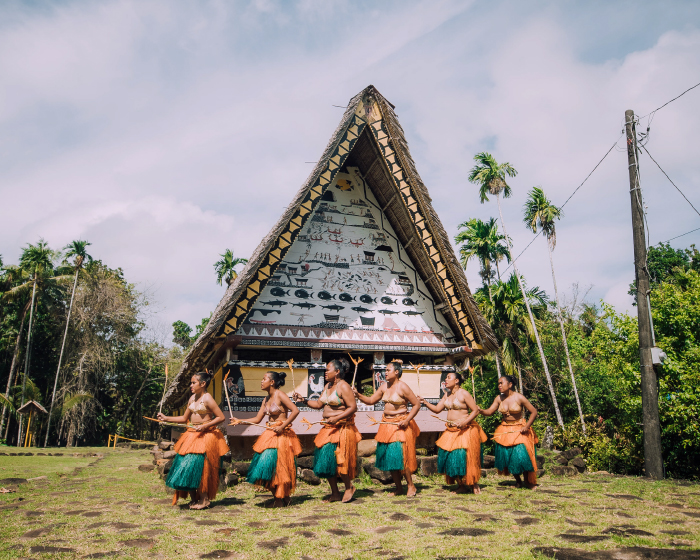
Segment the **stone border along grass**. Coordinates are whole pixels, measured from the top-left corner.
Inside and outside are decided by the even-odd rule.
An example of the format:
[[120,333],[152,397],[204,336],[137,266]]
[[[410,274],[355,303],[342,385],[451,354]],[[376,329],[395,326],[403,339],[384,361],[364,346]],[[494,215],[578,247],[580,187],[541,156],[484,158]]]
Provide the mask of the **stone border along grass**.
[[[351,504],[326,504],[320,500],[329,492],[325,483],[316,486],[300,481],[292,507],[276,510],[262,507],[270,503],[269,494],[257,494],[249,483],[240,481],[222,490],[211,509],[196,513],[183,507],[173,508],[157,472],[141,472],[139,465],[154,467],[146,450],[119,448],[80,449],[79,457],[60,449],[61,456],[0,456],[0,478],[33,479],[15,484],[16,492],[0,495],[0,558],[94,558],[114,556],[133,558],[301,558],[330,559],[409,558],[413,559],[462,558],[567,558],[572,559],[615,558],[614,549],[626,548],[625,558],[691,558],[700,556],[700,485],[606,475],[545,476],[537,492],[514,489],[507,478],[489,475],[483,480],[484,492],[479,496],[450,494],[436,475],[418,475],[419,495],[413,499],[387,497],[384,485],[375,483],[365,471],[358,481],[357,499]],[[646,550],[636,553],[631,546]]]

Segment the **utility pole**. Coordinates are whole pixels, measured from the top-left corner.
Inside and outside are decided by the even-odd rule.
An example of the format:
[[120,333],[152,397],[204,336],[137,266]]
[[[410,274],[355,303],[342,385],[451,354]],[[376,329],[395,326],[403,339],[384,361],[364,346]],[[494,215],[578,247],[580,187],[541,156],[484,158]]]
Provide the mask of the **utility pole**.
[[646,247],[643,209],[639,175],[635,120],[633,110],[626,110],[625,117],[633,233],[635,273],[637,297],[640,364],[641,368],[642,409],[645,475],[657,479],[662,479],[664,475],[660,431],[657,379],[652,360],[653,339],[649,300],[650,289]]

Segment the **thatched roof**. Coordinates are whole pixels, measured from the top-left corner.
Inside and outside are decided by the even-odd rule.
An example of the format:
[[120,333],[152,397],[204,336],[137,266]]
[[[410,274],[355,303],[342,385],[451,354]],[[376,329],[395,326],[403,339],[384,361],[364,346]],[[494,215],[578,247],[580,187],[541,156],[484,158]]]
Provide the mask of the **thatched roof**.
[[216,351],[227,338],[233,336],[250,311],[254,302],[294,241],[338,171],[345,165],[357,166],[380,204],[383,211],[443,315],[458,338],[457,343],[471,348],[473,355],[481,355],[497,349],[498,344],[491,328],[480,313],[468,287],[467,280],[455,254],[449,238],[432,206],[429,194],[417,171],[393,106],[372,85],[351,99],[340,123],[314,169],[276,224],[251,256],[246,267],[229,287],[214,312],[205,330],[192,346],[179,373],[166,393],[165,404],[172,405],[186,392],[189,375],[206,367]]

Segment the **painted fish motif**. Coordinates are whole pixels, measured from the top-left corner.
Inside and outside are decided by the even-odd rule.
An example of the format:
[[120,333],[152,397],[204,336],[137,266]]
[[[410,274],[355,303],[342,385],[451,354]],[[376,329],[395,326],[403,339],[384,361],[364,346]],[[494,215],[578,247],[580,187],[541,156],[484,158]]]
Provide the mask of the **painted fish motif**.
[[265,316],[266,316],[271,313],[274,313],[281,314],[281,310],[269,309],[262,309],[256,308],[251,311],[251,316],[255,311],[259,312]]
[[366,294],[364,294],[359,298],[362,303],[369,304],[377,301],[376,300],[376,299]]
[[299,298],[305,299],[311,297],[313,294],[306,291],[307,290],[301,289],[297,289],[294,293],[295,296]]
[[408,306],[413,306],[417,305],[417,302],[408,297],[407,297],[402,300],[402,304]]
[[378,312],[385,315],[398,314],[401,312],[390,310],[379,310]]
[[371,311],[370,309],[363,307],[360,306],[356,307],[352,307],[351,309],[359,313],[367,313]]
[[345,308],[344,307],[336,304],[332,304],[334,305],[322,306],[321,307],[323,308],[335,311],[339,311]]
[[339,295],[339,299],[344,302],[350,302],[354,300],[354,297],[347,293],[342,293]]
[[392,305],[396,303],[396,300],[394,300],[386,296],[384,296],[380,298],[381,303],[388,305]]
[[260,302],[262,303],[262,305],[276,306],[280,307],[289,303],[281,300],[275,300],[273,301]]
[[402,313],[409,316],[420,315],[421,315],[425,312],[411,311],[405,311]]
[[293,303],[292,306],[294,307],[298,307],[306,309],[310,309],[316,307],[316,304],[312,304],[307,302],[303,302],[301,303]]
[[335,295],[330,294],[329,292],[324,290],[320,292],[316,295],[321,299],[326,300],[330,300],[335,298]]
[[276,287],[271,290],[271,295],[277,297],[281,297],[287,295],[289,295],[289,290],[286,291],[278,287]]

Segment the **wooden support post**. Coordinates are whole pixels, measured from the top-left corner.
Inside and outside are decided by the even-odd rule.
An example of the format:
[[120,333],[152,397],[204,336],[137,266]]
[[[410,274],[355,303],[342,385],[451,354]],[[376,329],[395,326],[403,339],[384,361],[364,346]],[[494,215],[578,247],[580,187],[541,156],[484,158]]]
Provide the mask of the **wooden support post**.
[[628,109],[625,114],[629,176],[632,216],[635,273],[637,297],[639,349],[640,355],[642,399],[642,411],[645,475],[657,479],[663,479],[664,473],[660,433],[657,379],[653,364],[651,350],[653,342],[649,302],[650,287],[645,236],[643,203],[639,178],[635,120],[634,112]]
[[31,410],[30,413],[25,437],[24,446],[25,448],[26,446],[27,448],[29,439],[31,423],[33,415],[33,410]]

